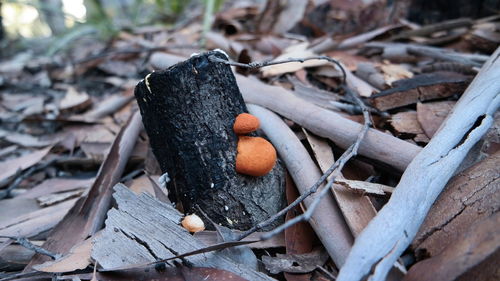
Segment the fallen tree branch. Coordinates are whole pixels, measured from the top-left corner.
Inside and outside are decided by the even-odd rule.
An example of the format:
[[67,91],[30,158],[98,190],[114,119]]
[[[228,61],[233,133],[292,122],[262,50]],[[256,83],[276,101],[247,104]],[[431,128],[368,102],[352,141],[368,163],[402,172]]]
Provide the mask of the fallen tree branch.
[[411,242],[433,203],[468,152],[472,147],[486,132],[493,122],[493,115],[500,105],[500,48],[498,48],[485,64],[479,73],[457,103],[453,110],[429,143],[415,158],[408,167],[402,177],[390,200],[357,238],[346,262],[339,272],[338,281],[361,280],[371,274],[369,280],[384,280],[395,262]]
[[[356,140],[357,134],[361,129],[362,125],[341,116],[333,111],[327,110],[303,100],[295,96],[284,88],[268,85],[255,79],[248,78],[238,75],[236,77],[244,98],[246,102],[259,105],[269,109],[293,121],[307,129],[318,136],[330,139],[341,148],[346,149]],[[380,161],[388,164],[400,171],[404,170],[421,148],[408,142],[402,140],[374,129],[369,129],[366,138],[361,144],[359,151],[360,154]]]
[[340,62],[327,56],[315,56],[304,58],[289,58],[285,60],[270,61],[256,62],[252,62],[247,64],[245,63],[232,62],[218,58],[214,56],[210,56],[210,60],[214,62],[218,62],[229,65],[236,66],[244,68],[255,69],[273,65],[284,64],[284,63],[297,62],[303,63],[310,60],[325,60],[335,65],[341,70],[342,74],[342,84],[346,84],[347,74],[345,69]]
[[412,55],[429,57],[440,60],[459,63],[464,65],[471,66],[480,66],[486,61],[488,57],[483,55],[462,53],[451,50],[450,49],[433,47],[407,43],[396,43],[374,42],[370,42],[364,45],[365,48],[373,48],[382,49],[384,54],[385,51],[386,53],[386,49],[392,49],[392,52],[397,49],[397,53],[400,54]]
[[426,25],[414,30],[404,31],[389,38],[390,41],[394,41],[403,39],[407,39],[416,36],[427,36],[430,34],[441,31],[446,31],[462,27],[468,27],[472,25],[473,21],[469,18],[460,18],[458,19],[454,19],[437,23]]

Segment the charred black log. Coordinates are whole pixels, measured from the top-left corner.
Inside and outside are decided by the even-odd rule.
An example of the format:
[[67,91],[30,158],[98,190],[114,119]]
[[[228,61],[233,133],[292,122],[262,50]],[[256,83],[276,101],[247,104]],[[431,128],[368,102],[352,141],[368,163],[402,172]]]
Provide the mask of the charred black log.
[[284,170],[279,161],[270,173],[261,177],[252,177],[239,174],[235,171],[235,165],[237,138],[232,128],[236,115],[247,111],[230,66],[219,62],[211,62],[210,56],[226,59],[225,55],[219,52],[207,52],[180,63],[160,72],[153,72],[137,85],[135,93],[152,148],[163,172],[167,172],[171,180],[167,185],[170,199],[175,202],[181,202],[185,213],[196,212],[195,206],[199,205],[213,221],[233,228],[245,229],[277,212],[284,205]]

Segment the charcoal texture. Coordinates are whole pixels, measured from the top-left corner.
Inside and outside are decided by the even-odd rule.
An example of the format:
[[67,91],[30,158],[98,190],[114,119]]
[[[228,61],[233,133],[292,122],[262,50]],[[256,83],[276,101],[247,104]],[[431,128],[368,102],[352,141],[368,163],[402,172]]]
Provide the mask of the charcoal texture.
[[135,92],[143,120],[154,154],[158,161],[163,172],[167,172],[171,180],[167,186],[171,201],[182,203],[185,213],[197,212],[196,204],[215,222],[237,229],[246,229],[275,213],[284,206],[284,168],[279,162],[270,173],[262,177],[252,177],[239,174],[235,171],[237,136],[233,131],[232,127],[237,114],[248,112],[231,69],[229,65],[210,60],[211,56],[226,60],[225,54],[213,51],[194,56],[187,60],[162,71],[152,73],[137,85]]

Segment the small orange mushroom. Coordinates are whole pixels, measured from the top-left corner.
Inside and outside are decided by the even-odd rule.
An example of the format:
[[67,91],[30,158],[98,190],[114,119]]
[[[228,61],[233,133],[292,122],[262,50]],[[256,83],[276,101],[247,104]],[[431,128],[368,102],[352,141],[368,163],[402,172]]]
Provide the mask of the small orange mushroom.
[[247,134],[251,132],[255,131],[259,128],[260,124],[259,119],[256,117],[250,114],[246,113],[242,113],[237,116],[234,124],[233,127],[234,132],[239,135],[243,134]]
[[258,177],[265,175],[272,170],[276,162],[277,157],[276,150],[270,142],[261,137],[240,136],[237,147],[236,166],[236,171],[239,173]]

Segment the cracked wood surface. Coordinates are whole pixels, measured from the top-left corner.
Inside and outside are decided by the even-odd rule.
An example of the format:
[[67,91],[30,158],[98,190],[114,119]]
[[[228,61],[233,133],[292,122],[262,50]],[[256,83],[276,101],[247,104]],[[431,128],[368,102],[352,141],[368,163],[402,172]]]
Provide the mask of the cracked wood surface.
[[482,161],[457,175],[448,183],[446,188],[433,206],[419,231],[412,245],[417,253],[427,253],[431,256],[437,255],[458,237],[460,233],[464,232],[475,222],[491,215],[499,211],[500,205],[500,165],[500,152],[497,153]]
[[493,123],[493,116],[500,104],[500,49],[499,47],[484,65],[429,143],[413,160],[404,173],[390,200],[357,238],[349,255],[337,278],[338,281],[361,280],[370,274],[370,280],[384,280],[396,261],[413,239],[435,200],[469,151],[487,131]]
[[[202,242],[195,238],[179,225],[182,215],[170,205],[161,202],[144,193],[138,196],[121,183],[114,186],[115,192],[113,196],[119,208],[114,208],[109,211],[106,226],[101,235],[94,240],[94,246],[92,252],[92,258],[105,269],[119,268],[136,264],[142,264],[174,256],[206,247]],[[183,258],[183,261],[187,262],[195,267],[205,267],[223,269],[234,273],[248,280],[275,280],[266,275],[255,271],[244,265],[235,263],[221,253],[217,252],[210,252]],[[173,261],[167,262],[167,266],[173,266]]]
[[500,224],[500,213],[496,212],[473,222],[465,231],[460,233],[441,253],[433,257],[420,262],[412,266],[403,281],[431,281],[435,280],[446,281],[468,281],[472,280],[495,281],[500,279],[500,269],[497,264],[500,258],[500,232],[498,227]]
[[424,74],[418,75],[412,78],[395,81],[393,84],[394,87],[383,91],[370,97],[371,103],[378,109],[383,111],[417,103],[416,102],[436,99],[440,99],[463,93],[470,81],[470,77],[455,73],[447,72],[435,72],[430,74]]

